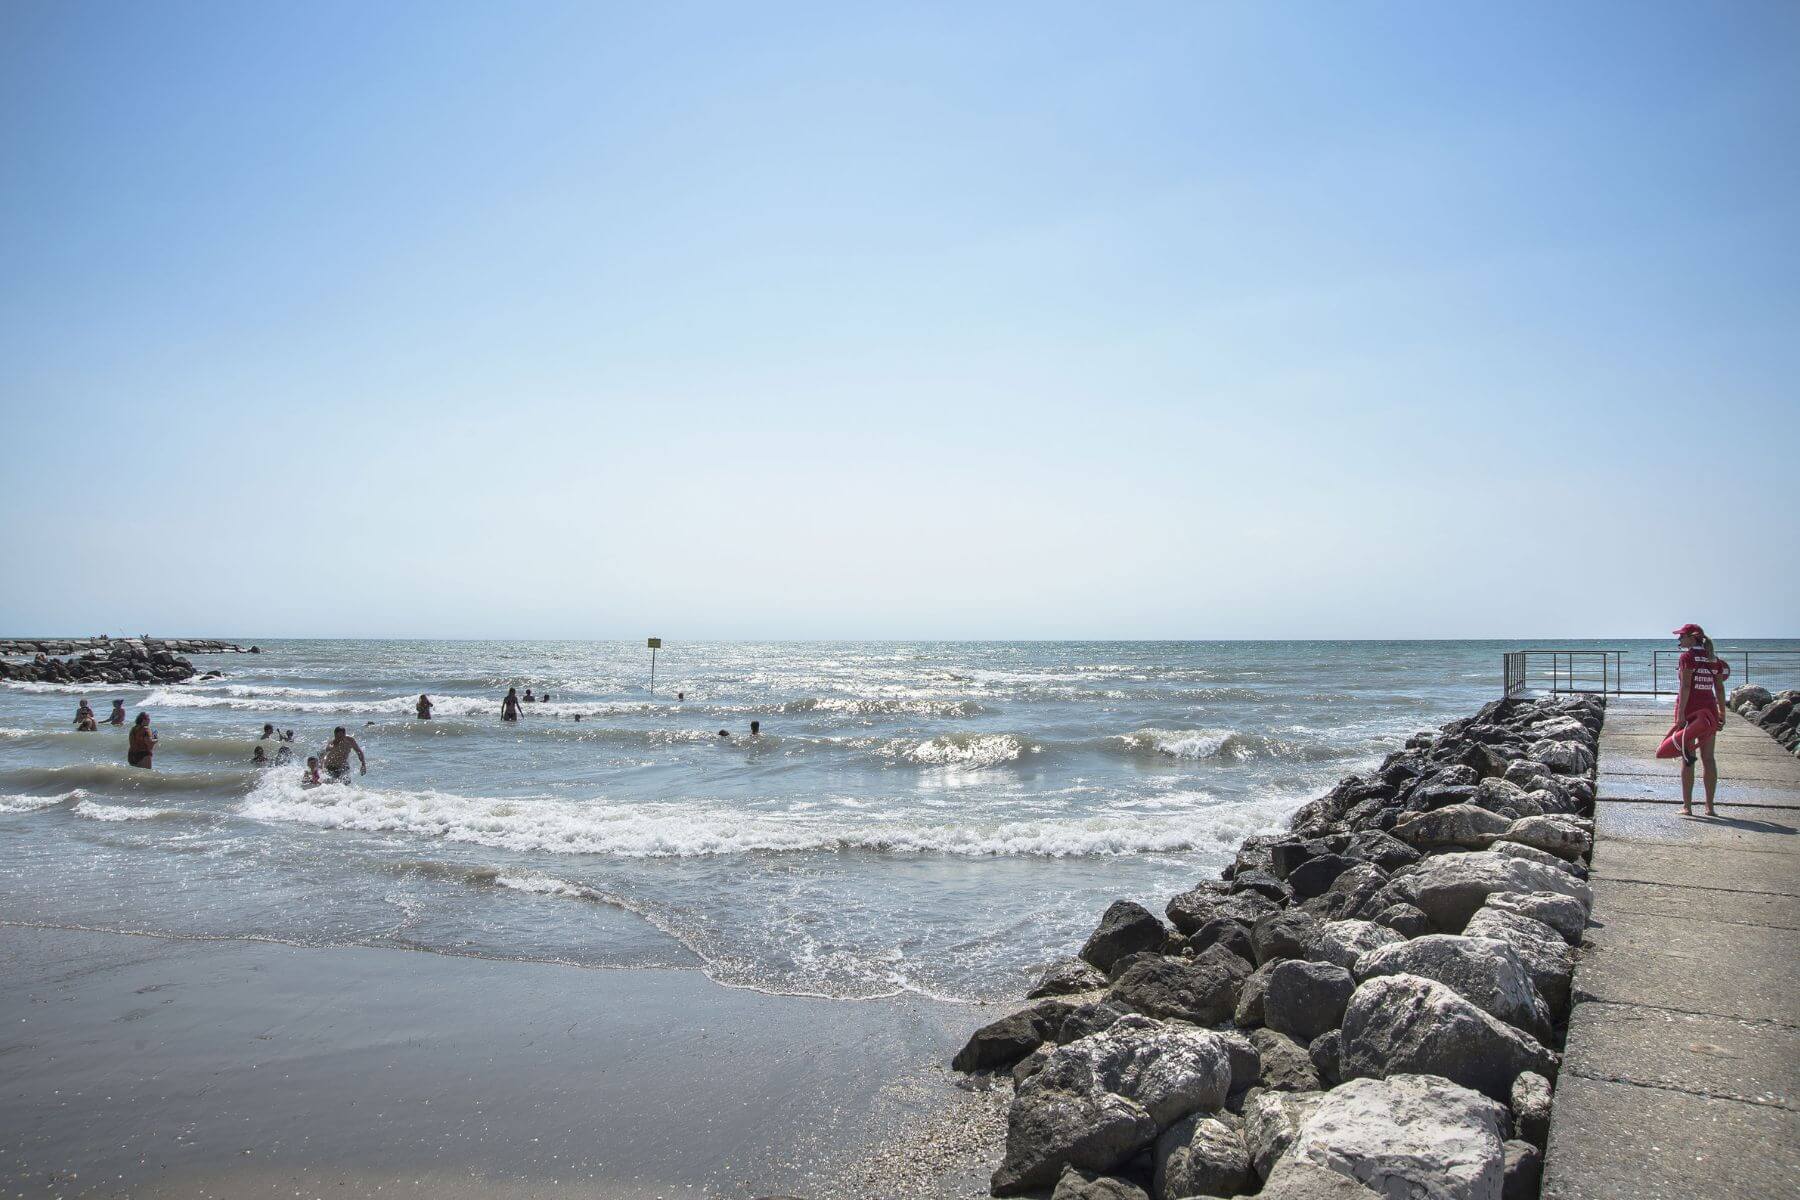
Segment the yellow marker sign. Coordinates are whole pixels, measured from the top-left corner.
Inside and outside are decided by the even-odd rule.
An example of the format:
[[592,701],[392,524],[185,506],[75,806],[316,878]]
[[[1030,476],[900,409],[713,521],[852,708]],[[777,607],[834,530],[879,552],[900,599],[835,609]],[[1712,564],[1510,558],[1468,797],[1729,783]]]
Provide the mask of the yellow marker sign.
[[658,637],[651,637],[647,639],[647,647],[653,649],[659,649],[662,645],[662,639]]

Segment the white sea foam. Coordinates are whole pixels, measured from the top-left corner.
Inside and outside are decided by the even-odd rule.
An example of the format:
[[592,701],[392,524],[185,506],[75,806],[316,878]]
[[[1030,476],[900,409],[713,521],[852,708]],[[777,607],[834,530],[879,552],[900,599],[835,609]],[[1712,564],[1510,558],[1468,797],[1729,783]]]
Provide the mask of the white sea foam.
[[593,889],[548,876],[533,875],[496,874],[492,881],[496,886],[535,895],[547,895],[583,899],[594,899],[599,898]]
[[78,816],[99,821],[118,822],[153,819],[175,813],[176,809],[138,806],[103,805],[84,799],[77,802],[72,811]]
[[941,735],[924,740],[896,739],[883,744],[882,754],[925,765],[967,767],[986,767],[1016,760],[1035,749],[1017,735],[1007,734],[963,734]]
[[81,789],[75,789],[58,795],[44,796],[24,794],[0,795],[0,813],[20,813],[36,811],[81,800],[87,793]]
[[[863,816],[857,812],[741,813],[676,804],[580,802],[547,798],[481,798],[439,791],[375,790],[349,784],[302,788],[296,776],[271,772],[247,796],[240,811],[252,819],[364,832],[397,833],[527,852],[610,855],[624,858],[693,857],[744,853],[855,850],[976,856],[1021,855],[1054,857],[1174,852],[1224,847],[1218,830],[1233,825],[1227,805],[1216,822],[1197,822],[1191,809],[1164,817],[1114,813],[1089,816],[983,820]],[[1265,813],[1253,821],[1259,828],[1274,817]]]

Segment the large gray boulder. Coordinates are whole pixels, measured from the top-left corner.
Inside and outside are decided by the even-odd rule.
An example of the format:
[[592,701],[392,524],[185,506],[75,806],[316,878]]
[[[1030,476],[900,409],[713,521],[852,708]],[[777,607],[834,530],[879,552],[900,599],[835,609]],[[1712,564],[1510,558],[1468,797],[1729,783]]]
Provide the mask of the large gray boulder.
[[1542,763],[1559,775],[1584,775],[1592,772],[1595,766],[1594,754],[1587,746],[1577,742],[1546,739],[1533,743],[1529,750],[1530,757]]
[[1387,927],[1368,920],[1349,919],[1329,922],[1324,925],[1310,947],[1309,958],[1318,961],[1332,963],[1350,971],[1362,954],[1379,947],[1402,940],[1401,935]]
[[1321,926],[1321,922],[1311,914],[1296,909],[1266,915],[1258,920],[1252,928],[1251,937],[1257,964],[1264,965],[1274,960],[1305,957]]
[[1065,1167],[1051,1195],[1051,1200],[1150,1200],[1149,1193],[1135,1183],[1120,1177],[1084,1170],[1072,1166]]
[[1417,862],[1421,856],[1419,851],[1382,830],[1366,829],[1354,835],[1346,847],[1345,855],[1372,864],[1389,873]]
[[1264,1002],[1268,981],[1274,970],[1284,959],[1279,959],[1264,964],[1245,979],[1240,990],[1238,1003],[1233,1016],[1234,1023],[1241,1028],[1250,1028],[1261,1026],[1265,1019]]
[[1278,1161],[1258,1196],[1258,1200],[1381,1200],[1381,1196],[1350,1177],[1305,1161],[1285,1157]]
[[1568,945],[1575,946],[1581,944],[1591,906],[1581,898],[1554,892],[1534,892],[1530,893],[1495,893],[1487,898],[1483,907],[1512,913],[1540,922],[1554,930]]
[[1564,859],[1575,859],[1585,855],[1591,849],[1592,839],[1589,833],[1574,821],[1554,815],[1525,816],[1510,825],[1499,840],[1526,845]]
[[1243,1110],[1245,1144],[1258,1175],[1266,1179],[1293,1140],[1304,1120],[1322,1100],[1325,1092],[1297,1093],[1262,1091],[1250,1100]]
[[1575,956],[1574,950],[1548,925],[1495,905],[1491,900],[1471,918],[1464,931],[1468,937],[1498,940],[1509,945],[1525,967],[1535,987],[1553,1016],[1564,1011],[1569,999]]
[[1252,1168],[1242,1132],[1210,1116],[1195,1113],[1173,1124],[1158,1137],[1155,1149],[1154,1191],[1159,1200],[1193,1196],[1233,1197],[1246,1187]]
[[1213,1025],[1232,1019],[1243,983],[1253,970],[1247,962],[1222,946],[1212,946],[1192,959],[1169,956],[1151,956],[1131,964],[1114,984],[1109,995],[1113,1001],[1153,1017],[1173,1017],[1203,1025]]
[[1107,982],[1104,973],[1081,958],[1067,957],[1055,961],[1047,966],[1027,995],[1031,999],[1050,996],[1071,995],[1103,988]]
[[1167,940],[1167,931],[1159,919],[1141,905],[1127,900],[1119,900],[1109,906],[1098,925],[1082,948],[1080,957],[1101,971],[1108,971],[1117,960],[1131,953],[1143,951],[1161,952]]
[[1098,1171],[1114,1167],[1153,1141],[1158,1128],[1145,1109],[1133,1101],[1105,1090],[1068,1090],[1043,1084],[1043,1070],[1021,1085],[1009,1111],[1006,1146],[1002,1161],[989,1180],[993,1195],[1007,1195],[1050,1187],[1071,1164]]
[[1078,1004],[1064,1019],[1055,1036],[1055,1041],[1060,1044],[1066,1044],[1108,1028],[1120,1018],[1131,1014],[1133,1010],[1108,998]]
[[1504,1145],[1504,1177],[1502,1200],[1537,1200],[1540,1194],[1543,1153],[1537,1146],[1522,1140],[1509,1140]]
[[1249,1039],[1258,1054],[1261,1085],[1271,1090],[1295,1092],[1318,1091],[1321,1086],[1321,1079],[1307,1048],[1285,1035],[1268,1028],[1259,1028],[1251,1032]]
[[1264,1023],[1271,1029],[1306,1044],[1324,1032],[1339,1026],[1355,985],[1351,972],[1333,963],[1286,960],[1277,964],[1269,977],[1263,1000]]
[[1392,831],[1395,837],[1419,849],[1437,849],[1457,847],[1471,849],[1485,848],[1507,831],[1513,822],[1509,817],[1471,803],[1450,805],[1427,812],[1404,814]]
[[1284,1157],[1349,1176],[1381,1195],[1417,1200],[1501,1200],[1505,1166],[1504,1141],[1509,1117],[1505,1106],[1442,1077],[1399,1073],[1384,1079],[1354,1079],[1327,1093],[1298,1126]]
[[1553,1077],[1557,1066],[1556,1056],[1530,1035],[1491,1016],[1444,984],[1412,974],[1373,977],[1359,986],[1346,1011],[1342,1031],[1341,1069],[1346,1078],[1367,1077],[1380,1078],[1393,1074],[1436,1074],[1504,1101],[1515,1079],[1525,1070]]
[[1056,1182],[1065,1166],[1107,1172],[1150,1144],[1161,1129],[1193,1111],[1214,1111],[1223,1104],[1232,1078],[1228,1050],[1217,1034],[1134,1015],[1120,1018],[1107,1029],[1054,1050],[1041,1069],[1020,1085],[1009,1112],[1005,1156],[991,1183],[996,1195],[1047,1187]]
[[1561,867],[1548,866],[1522,857],[1490,852],[1448,853],[1425,859],[1405,877],[1415,895],[1414,902],[1441,932],[1460,933],[1471,916],[1493,894],[1550,892],[1577,899],[1585,910],[1591,908],[1592,898],[1588,885]]
[[1507,941],[1481,937],[1435,934],[1383,947],[1361,956],[1354,971],[1358,981],[1385,975],[1415,975],[1442,983],[1489,1014],[1546,1041],[1550,1036],[1552,1020],[1548,1007],[1534,985],[1526,964]]
[[1063,1021],[1074,1008],[1064,1000],[1046,999],[988,1024],[975,1031],[950,1063],[954,1070],[968,1072],[1008,1067],[1020,1060],[1045,1041],[1053,1040]]
[[1177,895],[1167,903],[1166,912],[1171,923],[1184,935],[1193,935],[1211,920],[1226,918],[1250,925],[1267,913],[1279,911],[1281,906],[1258,892],[1221,893],[1212,884],[1204,884]]
[[1531,1143],[1542,1150],[1546,1145],[1552,1102],[1552,1090],[1549,1080],[1535,1072],[1523,1072],[1515,1080],[1510,1093],[1510,1105],[1513,1116],[1513,1136]]

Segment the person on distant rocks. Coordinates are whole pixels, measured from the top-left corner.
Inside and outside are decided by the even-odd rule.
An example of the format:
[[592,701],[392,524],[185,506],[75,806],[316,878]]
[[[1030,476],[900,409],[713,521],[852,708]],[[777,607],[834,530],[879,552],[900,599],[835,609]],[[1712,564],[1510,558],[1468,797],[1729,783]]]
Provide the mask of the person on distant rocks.
[[151,727],[149,713],[140,712],[132,725],[128,740],[128,765],[144,769],[153,769],[153,753],[158,739]]
[[113,702],[113,708],[106,722],[113,725],[124,725],[127,719],[124,701],[116,698]]
[[536,698],[533,693],[533,692],[529,685],[523,697],[523,702],[536,702]]
[[417,720],[431,720],[433,705],[427,694],[421,694],[416,705]]
[[322,755],[322,761],[325,771],[333,782],[349,783],[349,761],[351,753],[355,754],[360,764],[360,774],[367,774],[366,757],[357,740],[349,735],[345,727],[339,726],[334,729],[333,737]]
[[79,701],[74,720],[77,731],[96,731],[98,727],[98,722],[95,714],[84,697]]
[[275,728],[272,723],[265,723],[262,729],[260,740],[268,740],[275,739],[277,736]]
[[315,787],[321,785],[319,758],[310,755],[306,761],[306,768],[302,778],[302,787]]
[[260,767],[265,767],[271,765],[271,761],[266,754],[264,747],[259,744],[254,747],[252,759],[252,765]]
[[520,707],[521,703],[516,687],[509,687],[508,691],[503,700],[501,716],[503,721],[517,721],[520,716]]
[[1722,725],[1725,702],[1725,681],[1731,672],[1728,664],[1717,658],[1712,641],[1699,624],[1689,623],[1674,631],[1684,652],[1679,659],[1679,689],[1673,726],[1657,750],[1658,758],[1681,757],[1682,816],[1692,816],[1692,797],[1696,757],[1702,762],[1704,776],[1705,816],[1716,816],[1714,804],[1719,774],[1715,756],[1715,738]]

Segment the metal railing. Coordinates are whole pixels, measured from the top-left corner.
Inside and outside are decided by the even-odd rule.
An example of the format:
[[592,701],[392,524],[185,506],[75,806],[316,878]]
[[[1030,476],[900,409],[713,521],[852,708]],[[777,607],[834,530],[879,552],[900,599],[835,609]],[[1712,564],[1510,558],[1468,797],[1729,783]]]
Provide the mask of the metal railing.
[[[1800,677],[1800,650],[1740,649],[1718,649],[1715,654],[1734,668],[1727,686],[1733,688],[1754,682],[1754,672],[1760,663],[1765,680],[1772,675],[1782,678]],[[1674,694],[1680,687],[1678,665],[1663,666],[1665,657],[1679,659],[1680,649],[1659,649],[1652,652],[1652,691],[1658,694]],[[1663,687],[1665,679],[1670,686]]]
[[[1549,649],[1531,648],[1503,653],[1503,696],[1522,696],[1536,689],[1554,694],[1593,693],[1616,695],[1674,695],[1679,689],[1679,673],[1674,663],[1664,664],[1664,657],[1679,658],[1680,649],[1653,649],[1647,671],[1637,665],[1635,686],[1627,687],[1625,660],[1632,652],[1614,649]],[[1754,682],[1759,671],[1765,682],[1772,676],[1800,684],[1800,649],[1727,649],[1718,650],[1716,654],[1734,667],[1728,686],[1735,687]]]
[[1619,694],[1622,689],[1622,659],[1629,652],[1613,649],[1525,649],[1506,653],[1503,657],[1503,694],[1509,697],[1524,694],[1532,689],[1533,670],[1538,678],[1549,677],[1548,689],[1552,694],[1589,693]]

